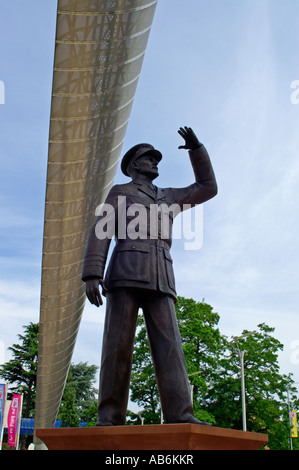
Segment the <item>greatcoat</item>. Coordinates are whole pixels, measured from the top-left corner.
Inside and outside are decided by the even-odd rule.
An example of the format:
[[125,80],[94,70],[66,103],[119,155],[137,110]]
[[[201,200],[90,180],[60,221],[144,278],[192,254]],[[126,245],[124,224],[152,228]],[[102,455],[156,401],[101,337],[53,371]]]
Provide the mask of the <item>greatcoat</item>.
[[[202,144],[198,149],[188,151],[196,182],[184,188],[158,188],[152,185],[138,184],[133,181],[126,184],[115,185],[110,191],[100,214],[90,231],[83,265],[82,280],[98,278],[107,299],[107,304],[102,354],[98,415],[99,423],[124,424],[128,398],[134,339],[138,310],[141,306],[144,313],[165,422],[192,422],[193,408],[190,400],[189,383],[175,315],[176,290],[172,259],[170,253],[173,217],[181,211],[205,202],[215,196],[217,192],[216,180],[207,150]],[[113,236],[116,242],[106,273],[105,269],[110,243]]]

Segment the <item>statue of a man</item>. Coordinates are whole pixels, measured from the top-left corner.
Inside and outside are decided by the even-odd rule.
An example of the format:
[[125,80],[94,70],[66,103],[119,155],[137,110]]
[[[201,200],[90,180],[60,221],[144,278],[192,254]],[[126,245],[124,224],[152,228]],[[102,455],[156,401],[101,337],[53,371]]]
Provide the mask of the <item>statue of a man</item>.
[[[178,147],[188,151],[196,182],[184,188],[173,188],[159,189],[151,183],[158,177],[158,164],[162,158],[161,153],[149,144],[136,145],[125,154],[121,163],[122,172],[131,178],[130,183],[116,185],[110,190],[102,211],[90,231],[84,262],[82,278],[86,283],[86,294],[92,304],[99,306],[103,304],[99,286],[101,284],[106,300],[106,312],[102,351],[97,426],[124,425],[128,401],[134,339],[139,307],[143,310],[160,397],[161,404],[165,423],[183,423],[206,424],[194,418],[186,366],[175,312],[176,290],[170,250],[173,217],[169,212],[169,233],[162,227],[161,208],[174,207],[176,213],[206,201],[217,195],[217,186],[213,170],[207,150],[198,140],[192,129],[187,126],[178,130],[186,145]],[[116,242],[105,277],[104,273],[109,246],[113,236]],[[133,231],[132,224],[138,207],[143,216]],[[139,231],[136,239],[136,227]]]

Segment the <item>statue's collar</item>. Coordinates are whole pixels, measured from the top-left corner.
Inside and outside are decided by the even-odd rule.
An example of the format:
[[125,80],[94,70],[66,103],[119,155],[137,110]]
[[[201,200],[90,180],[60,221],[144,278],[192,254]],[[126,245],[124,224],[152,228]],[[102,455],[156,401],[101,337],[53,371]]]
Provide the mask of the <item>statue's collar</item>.
[[133,184],[139,187],[137,188],[155,200],[157,192],[157,187],[151,183],[144,183],[133,181]]

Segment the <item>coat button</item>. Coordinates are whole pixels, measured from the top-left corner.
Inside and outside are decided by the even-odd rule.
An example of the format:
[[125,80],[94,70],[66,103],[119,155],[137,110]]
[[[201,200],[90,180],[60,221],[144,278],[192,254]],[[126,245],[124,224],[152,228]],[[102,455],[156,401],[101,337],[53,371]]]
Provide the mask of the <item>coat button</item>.
[[132,249],[136,249],[136,245],[132,245],[131,247]]

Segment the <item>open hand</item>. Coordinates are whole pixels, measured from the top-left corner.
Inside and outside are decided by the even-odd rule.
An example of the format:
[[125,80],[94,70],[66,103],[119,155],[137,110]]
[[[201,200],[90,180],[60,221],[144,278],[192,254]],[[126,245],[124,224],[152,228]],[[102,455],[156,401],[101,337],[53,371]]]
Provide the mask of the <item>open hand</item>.
[[184,146],[180,146],[177,148],[182,149],[194,150],[198,148],[202,145],[197,138],[193,130],[189,127],[185,126],[184,129],[182,126],[178,131],[178,132],[185,141],[185,145]]

